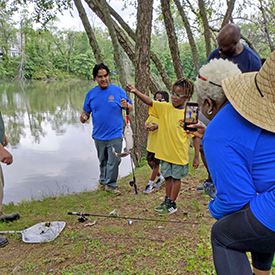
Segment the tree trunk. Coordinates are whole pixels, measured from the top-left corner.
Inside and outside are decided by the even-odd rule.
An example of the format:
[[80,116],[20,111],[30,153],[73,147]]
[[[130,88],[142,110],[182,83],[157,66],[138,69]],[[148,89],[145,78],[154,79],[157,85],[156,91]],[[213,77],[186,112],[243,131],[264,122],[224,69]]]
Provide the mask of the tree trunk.
[[182,67],[178,45],[178,43],[173,20],[170,8],[170,1],[168,0],[160,0],[161,4],[162,12],[166,29],[169,45],[170,50],[173,62],[174,69],[177,79],[182,78],[184,75],[183,67]]
[[179,1],[180,0],[174,0],[175,3],[181,16],[187,33],[190,46],[192,54],[193,61],[195,70],[196,72],[199,65],[199,58],[195,42],[190,26],[189,22],[184,10]]
[[205,9],[204,0],[198,0],[200,13],[201,18],[203,23],[204,31],[205,44],[206,50],[206,57],[208,57],[211,52],[211,40],[210,31],[207,18]]
[[235,0],[229,0],[231,1],[227,1],[227,5],[228,7],[222,23],[221,28],[222,28],[229,23],[230,18],[231,20],[232,14],[232,13],[234,9]]
[[[133,64],[135,67],[135,49],[133,45],[130,40],[122,30],[117,24],[116,22],[112,21],[120,44],[125,52],[126,53]],[[106,23],[102,12],[99,6],[98,5],[97,1],[91,0],[85,0],[88,5],[97,15],[102,21],[106,26]],[[154,93],[160,89],[159,85],[158,84],[154,78],[152,76],[150,72],[149,76],[150,82],[150,89],[152,93]]]
[[89,39],[90,44],[92,48],[94,55],[95,58],[97,63],[103,63],[103,59],[96,39],[93,31],[91,27],[85,11],[82,5],[81,0],[74,0],[74,2],[77,8],[79,15],[81,19],[86,32]]
[[275,49],[271,39],[269,30],[266,16],[265,12],[265,8],[264,10],[262,3],[262,0],[259,0],[260,4],[260,7],[259,8],[262,14],[264,27],[264,30],[266,34],[267,39],[269,44],[269,47],[272,53],[274,50]]
[[[154,52],[151,51],[150,53],[150,57],[151,59],[154,63],[161,77],[163,82],[168,90],[170,90],[172,85],[172,83],[163,66],[161,62]],[[109,7],[111,15],[119,22],[119,23],[129,36],[132,39],[136,42],[136,34],[120,16],[110,5]],[[158,86],[158,84],[153,84],[153,88],[155,86]],[[157,82],[151,78],[153,83]]]
[[126,78],[126,74],[124,70],[123,60],[118,39],[116,33],[112,18],[111,17],[109,9],[109,5],[107,4],[105,0],[100,0],[101,6],[102,6],[102,10],[105,20],[107,26],[111,37],[114,50],[114,57],[118,71],[119,75],[120,82],[123,89],[125,89],[127,82]]
[[[148,77],[150,74],[150,58],[151,34],[152,22],[153,0],[138,0],[137,21],[136,39],[135,52],[135,85],[137,89],[147,95],[149,95],[150,83]],[[145,150],[147,142],[147,134],[144,130],[144,124],[148,116],[148,106],[146,105],[137,98],[135,98],[135,115],[136,130],[135,149],[132,155],[136,166],[139,162],[142,156],[145,156]]]

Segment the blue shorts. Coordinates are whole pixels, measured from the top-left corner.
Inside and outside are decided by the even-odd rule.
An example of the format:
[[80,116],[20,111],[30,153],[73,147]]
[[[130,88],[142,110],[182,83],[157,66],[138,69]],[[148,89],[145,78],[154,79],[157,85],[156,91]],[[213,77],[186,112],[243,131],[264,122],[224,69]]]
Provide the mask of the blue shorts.
[[165,161],[161,161],[161,172],[164,178],[168,178],[171,177],[174,179],[181,179],[187,176],[189,170],[189,166],[188,164],[184,165],[180,165],[169,163]]

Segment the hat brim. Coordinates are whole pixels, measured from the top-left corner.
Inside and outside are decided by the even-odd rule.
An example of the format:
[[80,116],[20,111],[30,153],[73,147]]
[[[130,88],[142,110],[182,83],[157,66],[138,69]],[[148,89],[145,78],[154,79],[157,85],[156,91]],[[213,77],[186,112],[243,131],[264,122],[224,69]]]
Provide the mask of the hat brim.
[[267,96],[262,97],[256,86],[255,81],[255,76],[258,72],[252,72],[250,73],[246,73],[239,75],[235,75],[226,79],[222,80],[222,86],[225,94],[227,98],[234,108],[240,115],[253,124],[268,131],[275,133],[275,107],[273,101],[269,100]]

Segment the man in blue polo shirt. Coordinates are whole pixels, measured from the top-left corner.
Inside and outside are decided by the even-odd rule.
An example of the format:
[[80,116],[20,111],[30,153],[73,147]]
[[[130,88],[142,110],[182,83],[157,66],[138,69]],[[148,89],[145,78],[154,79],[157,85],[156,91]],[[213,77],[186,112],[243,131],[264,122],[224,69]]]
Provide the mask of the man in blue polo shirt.
[[[255,52],[246,46],[240,43],[240,29],[238,25],[234,24],[228,24],[222,28],[218,35],[217,40],[218,47],[210,53],[207,62],[208,62],[212,59],[226,59],[236,64],[242,73],[257,71],[259,71],[261,67],[261,61]],[[201,157],[204,164],[208,172],[208,177],[203,184],[198,187],[197,190],[200,191],[204,190],[212,199],[215,198],[216,191],[210,174],[208,170],[207,164],[204,156],[204,152],[201,143],[200,149]],[[198,119],[208,126],[209,121],[201,112]]]
[[122,146],[123,119],[122,114],[122,110],[128,107],[130,112],[133,110],[133,106],[123,89],[110,83],[110,72],[108,67],[102,63],[99,63],[93,69],[93,78],[97,81],[98,85],[87,92],[80,121],[84,124],[92,114],[93,131],[92,136],[94,140],[100,164],[100,187],[119,196],[120,192],[117,187],[118,168],[121,161],[119,157],[115,156],[112,150],[114,147],[116,152],[121,152]]

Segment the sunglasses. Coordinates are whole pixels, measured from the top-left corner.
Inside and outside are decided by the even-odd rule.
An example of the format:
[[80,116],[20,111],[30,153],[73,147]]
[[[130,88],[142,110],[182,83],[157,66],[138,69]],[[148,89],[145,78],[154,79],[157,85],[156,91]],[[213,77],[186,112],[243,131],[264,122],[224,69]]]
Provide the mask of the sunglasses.
[[208,80],[202,76],[200,75],[199,70],[202,66],[200,66],[197,70],[197,76],[198,78],[204,80],[202,81],[207,81],[211,84],[219,87],[223,87],[221,85]]
[[164,99],[154,99],[154,101],[157,101],[162,102],[166,100]]
[[189,97],[187,96],[189,95],[180,95],[176,93],[173,91],[169,91],[170,94],[175,96],[179,98]]

